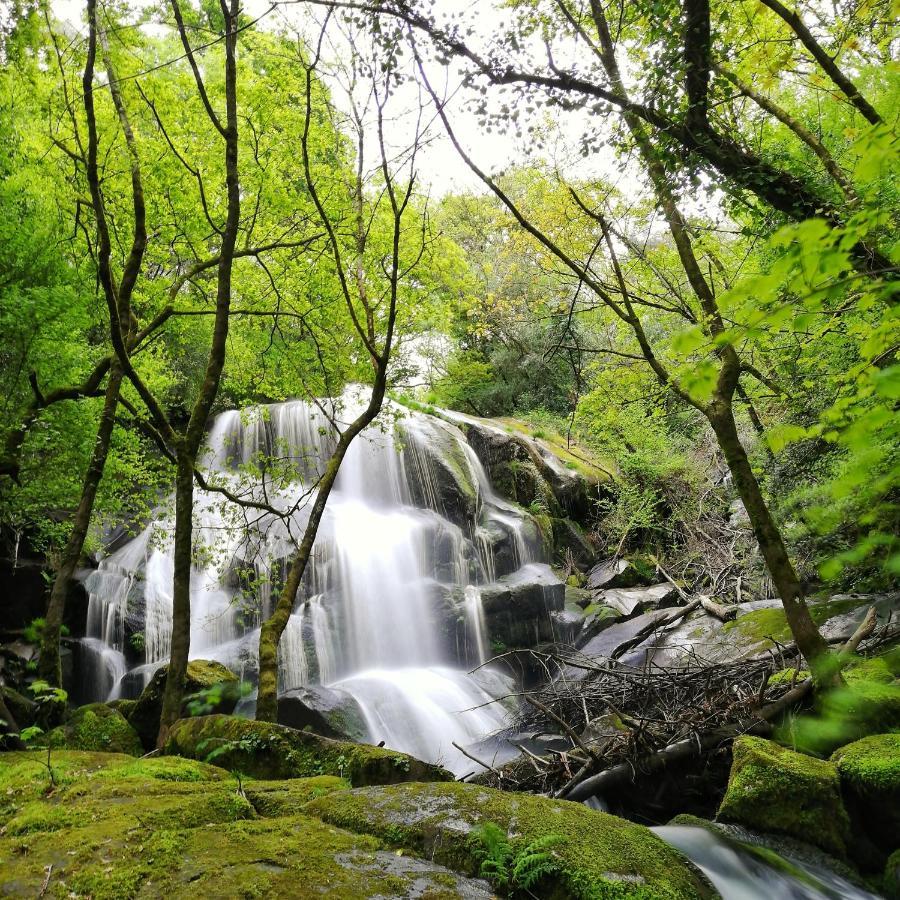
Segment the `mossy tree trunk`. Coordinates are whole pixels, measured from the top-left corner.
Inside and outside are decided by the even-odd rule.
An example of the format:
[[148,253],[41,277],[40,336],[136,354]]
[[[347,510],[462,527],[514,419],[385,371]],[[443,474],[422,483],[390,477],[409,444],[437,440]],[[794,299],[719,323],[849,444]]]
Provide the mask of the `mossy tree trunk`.
[[60,651],[60,638],[66,602],[72,579],[83,551],[91,520],[97,493],[103,474],[111,443],[123,374],[117,361],[111,367],[95,441],[88,467],[84,477],[80,499],[72,523],[72,528],[64,549],[51,590],[41,642],[39,676],[54,686],[62,686]]

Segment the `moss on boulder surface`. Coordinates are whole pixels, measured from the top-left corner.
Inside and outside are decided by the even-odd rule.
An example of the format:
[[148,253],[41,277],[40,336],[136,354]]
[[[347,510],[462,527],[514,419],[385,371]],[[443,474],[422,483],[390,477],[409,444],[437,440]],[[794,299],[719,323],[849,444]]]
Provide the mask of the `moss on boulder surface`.
[[583,805],[461,783],[445,784],[396,784],[327,795],[307,804],[305,811],[341,828],[374,836],[400,850],[415,853],[464,873],[475,874],[479,871],[478,841],[472,832],[477,826],[492,823],[505,830],[514,846],[523,847],[539,838],[557,837],[552,849],[559,868],[550,881],[535,889],[537,896],[548,898],[653,898],[657,900],[714,896],[713,892],[680,854],[643,826],[588,809]]
[[883,890],[885,897],[889,900],[900,900],[900,849],[890,856],[885,867],[883,879]]
[[324,775],[334,775],[348,779],[354,786],[385,784],[407,781],[433,781],[452,780],[452,775],[440,767],[423,762],[403,753],[374,746],[330,739],[311,733],[275,724],[222,715],[212,715],[179,720],[170,731],[166,752],[194,759],[211,759],[218,765],[264,779],[278,779]]
[[120,711],[102,703],[95,703],[75,709],[67,723],[52,730],[48,736],[48,741],[51,747],[88,751],[104,751],[134,755],[142,755],[143,749],[139,736]]
[[[193,660],[188,663],[184,691],[185,698],[218,685],[226,685],[230,690],[224,690],[218,698],[213,712],[229,714],[233,711],[240,696],[239,678],[220,662],[205,660]],[[145,748],[149,750],[155,747],[159,726],[168,667],[163,665],[155,674],[129,712],[128,719],[137,732]],[[184,705],[182,715],[187,711]]]
[[[34,752],[0,755],[0,797],[24,801],[8,817],[0,841],[0,894],[5,896],[90,897],[96,900],[129,900],[133,898],[253,897],[286,898],[317,896],[346,900],[380,897],[487,900],[491,895],[487,883],[473,880],[426,861],[397,856],[372,837],[351,834],[297,813],[299,805],[325,790],[346,787],[339,779],[298,780],[284,784],[248,783],[245,797],[237,792],[237,782],[225,771],[195,761],[174,759],[136,760],[117,754],[59,752],[54,762],[57,784],[54,788]],[[281,791],[294,795],[290,813],[278,805],[270,816],[263,802],[258,809],[248,799]]]
[[746,735],[734,741],[733,762],[727,789],[716,818],[766,832],[779,832],[815,844],[828,852],[844,856],[849,832],[849,820],[841,799],[837,770],[832,763],[786,749],[771,741]]
[[890,851],[900,847],[900,732],[869,736],[839,749],[831,757],[837,768],[848,807],[872,840],[884,850]]

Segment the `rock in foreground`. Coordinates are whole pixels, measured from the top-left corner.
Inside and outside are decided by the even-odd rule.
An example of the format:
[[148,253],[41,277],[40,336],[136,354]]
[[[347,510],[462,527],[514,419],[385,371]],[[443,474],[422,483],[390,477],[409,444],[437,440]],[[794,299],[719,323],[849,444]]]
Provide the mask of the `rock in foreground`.
[[280,725],[224,715],[212,715],[178,720],[171,729],[166,753],[199,760],[207,760],[230,770],[236,770],[256,778],[279,779],[331,775],[347,778],[354,786],[389,784],[406,781],[435,781],[452,780],[453,776],[445,770],[400,752],[363,744],[335,740]]

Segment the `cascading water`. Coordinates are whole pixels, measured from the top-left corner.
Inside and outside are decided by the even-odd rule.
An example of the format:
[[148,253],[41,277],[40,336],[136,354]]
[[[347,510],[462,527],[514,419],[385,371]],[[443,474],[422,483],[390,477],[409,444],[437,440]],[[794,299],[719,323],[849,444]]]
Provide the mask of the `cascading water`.
[[[468,745],[505,725],[502,705],[491,700],[510,689],[502,676],[488,669],[466,674],[485,660],[489,642],[480,589],[498,577],[512,574],[550,578],[538,530],[526,512],[496,496],[476,455],[457,428],[441,419],[389,405],[377,423],[356,439],[341,466],[291,618],[279,648],[280,691],[321,684],[348,697],[358,708],[371,740],[441,763],[460,773],[474,767],[452,744]],[[218,660],[251,682],[255,676],[260,618],[268,615],[295,541],[302,532],[320,469],[335,443],[330,419],[348,421],[356,401],[347,396],[329,407],[297,401],[221,414],[212,425],[204,462],[208,478],[250,498],[262,498],[285,513],[280,517],[227,504],[218,494],[198,494],[195,515],[195,564],[192,573],[191,656]],[[88,578],[89,607],[87,644],[93,649],[92,699],[136,694],[168,656],[171,638],[172,519],[163,511],[139,536],[105,559]],[[509,548],[502,558],[495,552],[498,538]]]

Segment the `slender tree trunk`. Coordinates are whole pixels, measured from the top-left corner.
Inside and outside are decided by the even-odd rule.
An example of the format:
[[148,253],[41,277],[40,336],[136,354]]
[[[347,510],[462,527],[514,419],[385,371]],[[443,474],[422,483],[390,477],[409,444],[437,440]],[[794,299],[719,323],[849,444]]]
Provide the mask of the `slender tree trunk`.
[[52,685],[61,686],[62,679],[59,643],[67,596],[72,579],[82,553],[91,520],[98,488],[103,474],[111,443],[123,374],[119,364],[116,360],[111,367],[93,451],[83,482],[81,497],[73,519],[72,530],[67,541],[51,591],[42,637],[39,670],[40,676]]
[[311,553],[328,498],[336,480],[341,464],[354,437],[366,427],[380,411],[384,388],[382,383],[379,398],[373,399],[366,412],[343,433],[327,464],[325,471],[319,483],[317,495],[299,547],[291,560],[288,575],[271,616],[262,623],[259,642],[259,673],[256,720],[274,722],[277,718],[278,645],[291,615],[296,597]]
[[190,585],[192,562],[193,458],[181,448],[177,457],[172,615],[172,632],[170,653],[157,746],[162,747],[166,742],[169,729],[180,716],[190,645]]
[[779,529],[772,516],[739,437],[731,406],[723,404],[723,408],[710,412],[709,420],[733,477],[737,490],[746,510],[761,551],[784,608],[787,622],[799,649],[815,674],[822,672],[821,662],[827,654],[828,647],[811,616],[804,599],[802,586],[789,557]]

